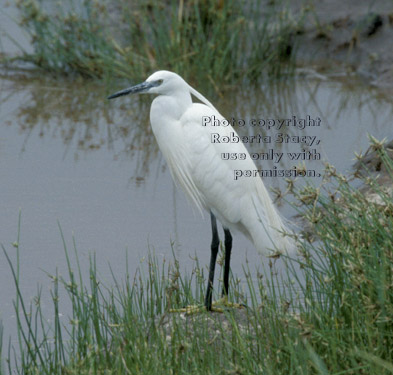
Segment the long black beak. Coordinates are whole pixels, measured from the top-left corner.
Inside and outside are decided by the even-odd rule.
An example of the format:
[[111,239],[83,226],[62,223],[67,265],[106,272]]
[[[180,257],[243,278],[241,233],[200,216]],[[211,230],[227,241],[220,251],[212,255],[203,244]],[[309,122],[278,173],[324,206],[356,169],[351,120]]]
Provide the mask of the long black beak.
[[139,84],[126,89],[120,91],[109,96],[108,95],[108,99],[112,99],[133,93],[141,93],[146,92],[153,87],[155,87],[159,86],[162,82],[161,80],[156,80],[158,81],[152,81],[148,82],[146,81]]

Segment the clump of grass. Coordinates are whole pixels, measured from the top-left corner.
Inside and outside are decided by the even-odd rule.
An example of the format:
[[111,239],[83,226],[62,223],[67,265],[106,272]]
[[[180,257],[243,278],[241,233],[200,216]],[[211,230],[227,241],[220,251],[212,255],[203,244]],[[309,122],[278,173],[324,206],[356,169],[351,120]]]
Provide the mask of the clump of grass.
[[[126,270],[124,282],[115,278],[110,288],[98,281],[94,258],[91,262],[88,282],[84,281],[78,266],[74,272],[67,250],[68,276],[62,279],[56,272],[52,277],[53,323],[49,325],[41,310],[39,294],[33,306],[28,307],[19,292],[19,269],[4,249],[15,281],[17,296],[15,302],[21,356],[8,361],[10,372],[29,374],[35,373],[60,374],[108,373],[159,374],[177,373],[214,374],[391,374],[393,370],[393,286],[393,198],[370,178],[364,178],[379,198],[375,203],[351,185],[347,179],[328,166],[325,177],[326,187],[315,188],[309,186],[295,193],[318,242],[299,241],[300,255],[298,259],[287,259],[287,275],[278,275],[273,260],[269,260],[268,273],[258,273],[255,281],[247,268],[245,274],[246,292],[233,277],[231,300],[243,302],[248,307],[238,311],[229,310],[222,314],[202,313],[195,316],[168,313],[169,309],[202,302],[205,285],[204,271],[197,262],[191,275],[182,275],[176,262],[172,266],[165,261],[160,264],[154,256],[148,256],[145,267],[132,277]],[[65,290],[71,309],[67,322],[62,322],[58,317],[63,297]],[[382,147],[375,146],[393,181],[393,164]],[[19,246],[18,240],[15,244],[18,260]]]
[[[304,270],[305,282],[302,289],[305,296],[304,315],[300,314],[303,324],[307,325],[309,331],[307,340],[312,346],[319,363],[331,373],[352,369],[351,373],[391,373],[393,369],[391,361],[393,357],[393,216],[393,198],[391,190],[381,186],[371,176],[361,177],[362,183],[369,186],[369,192],[364,192],[352,186],[354,177],[349,178],[337,173],[334,167],[326,165],[325,184],[318,188],[308,186],[297,193],[298,201],[306,207],[304,215],[311,227],[311,232],[318,240],[316,246],[303,242],[301,253],[303,258],[301,264]],[[380,143],[373,140],[373,147],[378,153],[386,169],[386,173],[390,178],[389,187],[393,182],[393,163]]]
[[49,72],[70,75],[75,74],[87,77],[101,77],[107,72],[110,60],[114,65],[117,58],[116,53],[100,22],[103,19],[100,14],[105,8],[97,2],[89,1],[74,1],[58,2],[55,7],[49,2],[38,0],[15,0],[20,13],[20,24],[30,35],[33,52],[29,53],[24,52],[20,59],[29,62]]
[[192,82],[205,82],[206,86],[221,91],[222,85],[237,83],[245,78],[252,80],[268,76],[279,76],[290,71],[293,67],[295,48],[293,37],[302,21],[302,16],[295,17],[290,15],[285,4],[269,6],[258,0],[242,4],[235,1],[200,1],[159,3],[140,0],[131,3],[125,0],[119,0],[108,3],[102,0],[68,0],[57,5],[55,9],[46,0],[17,0],[22,25],[30,34],[34,51],[30,54],[25,53],[21,58],[51,72],[64,74],[78,74],[89,77],[102,77],[107,78],[120,77],[140,80],[156,70],[164,69],[176,71]]

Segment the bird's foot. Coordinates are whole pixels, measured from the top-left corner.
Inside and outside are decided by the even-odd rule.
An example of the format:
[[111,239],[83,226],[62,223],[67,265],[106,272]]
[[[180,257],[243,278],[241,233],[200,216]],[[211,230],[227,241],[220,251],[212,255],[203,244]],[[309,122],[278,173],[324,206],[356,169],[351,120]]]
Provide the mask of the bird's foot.
[[[183,308],[171,309],[168,311],[171,313],[186,313],[187,315],[191,315],[200,313],[207,312],[206,306],[202,305],[189,305]],[[223,313],[223,309],[218,307],[214,306],[214,302],[210,311],[214,312]]]
[[[236,308],[241,309],[247,307],[243,304],[229,302],[227,297],[225,296],[220,299],[216,301],[212,302],[211,310],[209,311],[214,312],[223,313],[226,309],[231,308]],[[202,305],[189,305],[183,308],[171,309],[168,311],[171,313],[185,313],[188,315],[202,313],[207,311],[206,306]]]
[[182,308],[170,309],[169,312],[172,313],[186,313],[187,315],[190,314],[195,314],[206,311],[206,310],[205,306],[201,305],[189,305]]
[[220,309],[222,313],[224,309],[231,308],[237,308],[241,309],[246,307],[246,305],[237,303],[229,302],[227,296],[223,296],[222,298],[212,303],[212,308],[219,309]]

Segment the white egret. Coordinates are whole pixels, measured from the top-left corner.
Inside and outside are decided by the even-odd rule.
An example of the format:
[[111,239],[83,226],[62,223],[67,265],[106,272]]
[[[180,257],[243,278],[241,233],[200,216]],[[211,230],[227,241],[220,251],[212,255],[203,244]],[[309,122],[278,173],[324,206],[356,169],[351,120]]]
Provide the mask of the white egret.
[[[258,251],[267,255],[279,252],[287,252],[291,246],[289,238],[284,235],[286,228],[269,195],[260,177],[254,176],[234,179],[235,170],[256,170],[256,167],[243,143],[212,143],[212,133],[218,133],[220,137],[236,135],[236,131],[230,126],[211,126],[203,123],[203,118],[216,118],[222,125],[224,119],[210,102],[175,73],[167,71],[157,71],[144,82],[116,93],[107,98],[111,99],[133,93],[159,94],[151,103],[150,118],[152,129],[160,149],[166,160],[174,180],[184,191],[187,196],[200,210],[204,209],[210,212],[212,232],[210,267],[205,302],[206,310],[212,310],[212,292],[216,260],[219,246],[219,240],[216,219],[223,225],[225,236],[225,254],[223,288],[222,293],[224,297],[228,295],[229,272],[232,243],[231,230],[238,230],[251,240]],[[245,160],[222,160],[222,153],[246,154]],[[193,103],[192,94],[203,103]]]

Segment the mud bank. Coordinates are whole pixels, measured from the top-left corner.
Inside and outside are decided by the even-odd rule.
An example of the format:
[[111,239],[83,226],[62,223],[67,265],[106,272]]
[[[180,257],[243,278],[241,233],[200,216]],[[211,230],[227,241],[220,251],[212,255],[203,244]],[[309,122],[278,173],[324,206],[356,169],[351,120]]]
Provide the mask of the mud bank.
[[351,74],[359,76],[365,83],[382,88],[393,88],[393,9],[391,1],[349,0],[345,2],[338,0],[308,2],[301,1],[291,2],[291,9],[295,14],[300,12],[304,14],[303,25],[294,39],[298,49],[298,61],[308,67],[315,64],[320,71],[345,75]]

